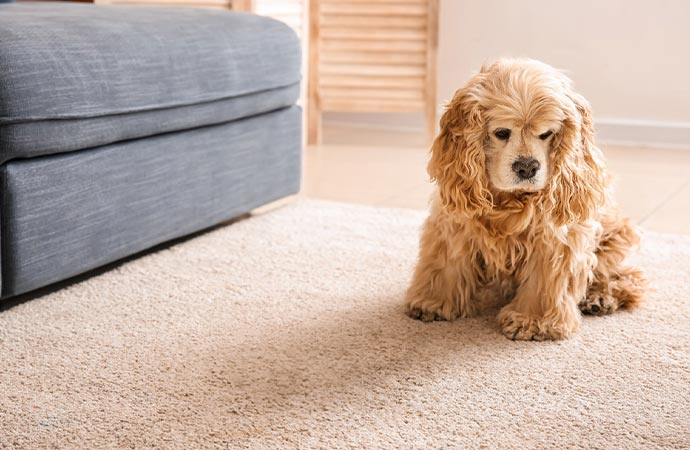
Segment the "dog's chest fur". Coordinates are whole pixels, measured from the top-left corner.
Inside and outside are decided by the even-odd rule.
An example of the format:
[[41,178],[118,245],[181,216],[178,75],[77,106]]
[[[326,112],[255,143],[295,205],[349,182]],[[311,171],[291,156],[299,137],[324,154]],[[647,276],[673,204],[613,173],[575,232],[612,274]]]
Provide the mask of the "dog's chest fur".
[[535,242],[547,238],[542,235],[547,232],[543,227],[538,217],[534,212],[534,208],[530,206],[514,212],[501,214],[500,212],[484,218],[453,224],[447,235],[450,241],[449,248],[454,249],[456,260],[472,264],[482,281],[489,282],[498,278],[512,277],[526,262],[535,246]]
[[528,238],[528,235],[521,236],[523,240],[512,236],[491,243],[490,245],[480,239],[475,240],[474,245],[476,248],[475,255],[478,271],[486,281],[493,278],[511,276],[522,266],[528,256],[525,243]]
[[477,295],[486,298],[487,302],[491,299],[509,300],[514,294],[530,258],[539,257],[533,253],[539,242],[554,238],[547,235],[553,231],[545,227],[534,207],[528,205],[521,209],[508,212],[504,210],[483,218],[464,221],[460,223],[449,220],[444,228],[444,236],[448,239],[449,263],[467,267],[458,267],[459,270],[471,270],[479,284]]

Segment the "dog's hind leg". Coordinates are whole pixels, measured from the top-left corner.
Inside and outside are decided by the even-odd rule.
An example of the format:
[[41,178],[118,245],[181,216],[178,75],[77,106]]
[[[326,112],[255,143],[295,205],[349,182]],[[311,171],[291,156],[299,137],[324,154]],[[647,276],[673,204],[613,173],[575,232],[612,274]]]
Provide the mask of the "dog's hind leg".
[[584,314],[601,315],[609,314],[619,309],[630,309],[635,307],[642,301],[645,290],[646,284],[643,274],[639,269],[624,265],[624,260],[631,250],[639,241],[639,236],[630,224],[628,219],[623,219],[616,215],[605,215],[602,219],[603,232],[596,251],[597,263],[594,272],[594,277],[588,288],[587,295],[579,304],[580,309]]

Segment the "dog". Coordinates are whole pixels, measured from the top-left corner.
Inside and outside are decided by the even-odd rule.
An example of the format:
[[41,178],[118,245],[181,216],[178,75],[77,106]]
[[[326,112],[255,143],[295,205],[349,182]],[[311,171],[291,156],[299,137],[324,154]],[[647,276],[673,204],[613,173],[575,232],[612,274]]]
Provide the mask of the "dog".
[[430,213],[421,230],[419,257],[406,298],[407,315],[423,321],[446,320],[475,316],[489,305],[502,306],[497,319],[503,334],[513,340],[553,340],[570,338],[578,329],[582,314],[602,315],[637,306],[643,298],[646,284],[642,271],[624,264],[624,259],[640,241],[628,218],[621,216],[615,204],[602,152],[595,146],[591,110],[587,100],[572,90],[572,83],[563,73],[539,61],[523,59],[503,59],[486,66],[455,94],[441,118],[440,131],[433,144],[427,170],[437,187],[430,203]]

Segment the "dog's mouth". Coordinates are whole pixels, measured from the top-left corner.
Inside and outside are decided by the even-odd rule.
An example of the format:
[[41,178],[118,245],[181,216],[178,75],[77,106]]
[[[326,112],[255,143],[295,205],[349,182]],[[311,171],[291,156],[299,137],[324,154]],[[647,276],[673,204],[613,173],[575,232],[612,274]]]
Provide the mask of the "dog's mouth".
[[539,179],[522,180],[514,179],[507,183],[503,184],[491,183],[493,189],[497,191],[516,194],[523,193],[532,193],[541,191],[545,188],[545,184],[543,180]]
[[539,191],[544,188],[543,184],[540,179],[533,178],[526,180],[520,180],[518,179],[514,181],[513,189],[510,191],[535,192]]

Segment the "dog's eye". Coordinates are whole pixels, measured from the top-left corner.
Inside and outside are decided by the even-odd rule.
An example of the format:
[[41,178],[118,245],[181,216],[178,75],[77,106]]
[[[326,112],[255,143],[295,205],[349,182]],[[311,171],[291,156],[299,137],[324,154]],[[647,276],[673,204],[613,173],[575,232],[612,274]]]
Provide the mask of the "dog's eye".
[[551,130],[545,132],[540,135],[539,134],[539,138],[542,140],[545,140],[550,137],[553,133],[553,131]]
[[498,129],[494,131],[494,134],[498,139],[503,140],[508,140],[512,132],[508,129]]

